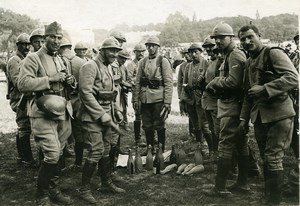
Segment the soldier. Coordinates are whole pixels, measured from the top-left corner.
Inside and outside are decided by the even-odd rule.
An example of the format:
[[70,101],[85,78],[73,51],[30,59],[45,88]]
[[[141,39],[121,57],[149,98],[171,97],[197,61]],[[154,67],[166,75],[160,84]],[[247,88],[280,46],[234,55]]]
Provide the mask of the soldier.
[[122,115],[119,109],[115,103],[113,103],[115,98],[113,74],[110,64],[115,61],[117,54],[121,49],[117,41],[113,38],[106,38],[103,42],[98,54],[92,61],[89,61],[82,66],[79,73],[79,92],[82,103],[76,116],[81,120],[88,152],[87,157],[82,172],[82,181],[81,186],[78,190],[81,197],[90,204],[96,203],[96,201],[92,194],[89,186],[92,175],[96,168],[97,162],[100,166],[101,188],[102,191],[111,191],[126,192],[122,189],[117,187],[111,180],[111,165],[109,156],[110,148],[110,140],[112,135],[111,130],[111,125],[115,125],[113,121],[116,121],[122,119]]
[[27,99],[20,91],[17,86],[18,78],[20,71],[20,66],[24,59],[30,51],[30,44],[29,35],[25,33],[21,33],[17,38],[17,43],[16,41],[17,49],[16,54],[8,60],[6,74],[7,74],[8,84],[12,85],[9,93],[10,105],[13,111],[16,112],[16,122],[18,126],[16,137],[16,141],[18,157],[17,158],[18,163],[22,163],[26,166],[30,166],[35,167],[36,163],[33,157],[30,143],[30,139],[31,131],[30,120],[27,114],[26,102],[21,104],[24,104],[22,108],[18,106],[21,99]]
[[[289,96],[288,91],[298,86],[298,75],[296,70],[286,53],[278,48],[272,49],[263,45],[260,39],[260,34],[258,28],[254,25],[246,25],[241,28],[238,33],[243,48],[248,51],[250,56],[246,63],[245,84],[246,92],[240,117],[241,121],[239,126],[243,132],[250,118],[254,126],[255,137],[257,141],[260,153],[264,163],[265,193],[266,203],[274,205],[280,204],[281,198],[281,187],[283,179],[283,164],[284,150],[288,148],[291,142],[293,125],[293,120],[295,113],[292,100]],[[266,54],[269,61],[264,60]]]
[[171,110],[171,104],[173,88],[172,73],[171,65],[167,59],[157,54],[160,46],[160,41],[156,36],[152,36],[147,39],[145,44],[149,54],[149,56],[145,57],[139,61],[138,66],[138,70],[136,78],[136,84],[134,90],[132,103],[133,102],[134,110],[139,111],[140,109],[142,116],[142,128],[144,129],[146,137],[147,145],[151,145],[154,150],[154,134],[155,130],[157,131],[158,141],[162,146],[162,151],[164,151],[165,145],[165,121],[167,117]]
[[[78,88],[78,84],[76,88],[70,92],[70,99],[72,104],[73,112],[71,121],[72,131],[72,138],[74,138],[75,142],[74,148],[75,156],[75,163],[68,168],[74,171],[80,171],[82,163],[83,157],[84,143],[84,139],[82,129],[81,122],[77,117],[76,115],[79,109],[79,107],[81,103],[79,97]],[[78,56],[74,55],[72,51],[72,45],[71,40],[68,34],[69,33],[64,32],[64,35],[62,39],[59,51],[59,53],[62,57],[62,59],[67,67],[70,68],[71,74],[73,74],[76,80],[76,82],[79,82],[79,71],[81,67],[86,61]]]
[[248,174],[248,169],[249,153],[247,145],[247,139],[245,135],[241,136],[238,134],[239,118],[241,108],[243,93],[242,87],[243,83],[244,68],[246,59],[244,52],[237,48],[233,40],[234,35],[231,26],[225,23],[221,22],[214,27],[211,37],[215,39],[216,44],[220,50],[221,49],[224,54],[224,61],[220,69],[220,77],[216,77],[211,81],[210,81],[206,87],[206,91],[218,94],[218,118],[220,118],[220,133],[219,150],[217,168],[217,173],[215,181],[215,187],[207,194],[215,196],[225,196],[231,193],[226,190],[226,183],[231,166],[233,151],[237,150],[238,174],[237,182],[228,188],[232,192],[246,192],[250,191],[247,178]]
[[203,135],[208,145],[208,152],[204,145],[201,146],[203,152],[207,153],[212,154],[212,135],[207,122],[204,111],[201,105],[201,98],[203,89],[204,81],[204,77],[207,67],[207,62],[201,55],[203,50],[200,44],[196,43],[192,43],[188,50],[192,58],[192,62],[188,63],[186,66],[183,83],[184,91],[182,95],[182,100],[187,106],[187,112],[190,119],[193,125],[194,131],[196,137],[196,141],[202,144],[204,143],[202,136]]
[[74,50],[76,54],[76,56],[80,57],[81,59],[85,60],[85,62],[89,61],[90,60],[86,57],[88,48],[87,44],[84,42],[79,42],[75,44],[75,46]]
[[70,114],[72,114],[72,109],[71,102],[67,101],[68,93],[66,88],[70,86],[74,86],[75,78],[67,72],[65,67],[61,59],[57,54],[63,35],[61,25],[54,21],[45,28],[45,44],[38,51],[28,55],[21,66],[18,84],[21,92],[34,92],[35,96],[30,102],[28,112],[30,118],[32,131],[37,145],[43,151],[44,157],[39,170],[37,184],[36,205],[50,205],[49,201],[48,192],[52,201],[67,205],[73,202],[68,196],[62,194],[59,188],[59,161],[67,139],[71,133]]
[[[188,48],[184,48],[181,52],[184,57],[186,61],[177,66],[179,67],[178,71],[177,84],[177,89],[179,101],[180,111],[181,115],[187,114],[187,110],[188,104],[185,104],[181,99],[182,92],[182,88],[184,77],[186,66],[188,63],[192,62],[192,59],[189,52],[188,53]],[[191,137],[194,136],[194,130],[193,125],[190,118],[188,116],[189,120],[189,134]]]
[[32,32],[30,36],[30,41],[33,48],[34,52],[38,51],[43,45],[45,41],[44,38],[44,30],[40,29],[37,29],[33,31]]
[[[202,108],[204,109],[206,117],[208,121],[210,130],[211,130],[212,134],[212,145],[213,157],[213,161],[217,162],[217,157],[219,140],[220,126],[220,120],[217,116],[218,110],[217,101],[217,97],[213,94],[208,93],[205,89],[202,96],[201,104],[202,102]],[[205,50],[210,58],[210,59],[205,75],[205,85],[206,85],[216,77],[219,76],[219,69],[221,64],[223,60],[219,58],[218,59],[218,54],[219,50],[218,49],[215,45],[215,41],[209,35],[204,41],[203,45],[202,45]]]
[[[138,44],[134,47],[133,51],[135,55],[135,58],[128,63],[127,66],[130,80],[131,79],[133,86],[133,90],[134,90],[136,83],[136,77],[137,73],[138,63],[144,56],[144,52],[146,51],[146,48],[144,44]],[[139,146],[145,146],[145,143],[142,141],[141,136],[141,111],[139,110],[134,110],[135,113],[134,128],[135,144]],[[141,108],[139,107],[138,107],[139,109]]]

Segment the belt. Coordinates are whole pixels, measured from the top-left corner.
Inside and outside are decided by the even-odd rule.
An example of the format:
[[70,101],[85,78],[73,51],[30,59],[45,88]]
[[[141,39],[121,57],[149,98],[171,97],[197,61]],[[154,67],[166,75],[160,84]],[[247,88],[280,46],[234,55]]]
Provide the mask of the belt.
[[65,97],[65,92],[63,91],[58,91],[50,90],[46,90],[48,91],[43,91],[35,92],[35,95],[37,98],[45,95],[51,95],[49,94],[54,95],[55,95],[63,97]]

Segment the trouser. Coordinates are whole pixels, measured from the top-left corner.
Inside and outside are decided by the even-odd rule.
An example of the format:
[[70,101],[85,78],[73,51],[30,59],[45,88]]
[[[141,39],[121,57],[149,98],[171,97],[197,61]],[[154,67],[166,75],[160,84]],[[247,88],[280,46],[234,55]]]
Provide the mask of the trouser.
[[164,128],[165,128],[165,121],[160,115],[161,110],[163,106],[163,102],[158,102],[156,103],[152,103],[146,104],[142,103],[141,105],[142,123],[142,127],[145,131],[148,130],[160,130]]
[[219,138],[220,130],[220,120],[221,119],[217,118],[217,110],[205,110],[206,119],[207,119],[209,126],[210,131],[212,132],[212,147],[214,152],[218,151]]

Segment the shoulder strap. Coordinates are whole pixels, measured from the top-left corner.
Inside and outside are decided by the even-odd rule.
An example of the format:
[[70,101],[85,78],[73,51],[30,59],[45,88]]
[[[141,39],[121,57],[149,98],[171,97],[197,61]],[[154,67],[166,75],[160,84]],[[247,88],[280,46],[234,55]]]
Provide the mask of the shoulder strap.
[[271,59],[270,52],[273,49],[279,49],[281,50],[286,54],[284,50],[280,47],[266,47],[264,53],[263,59],[264,67],[264,71],[270,71],[274,73],[277,72],[274,69]]

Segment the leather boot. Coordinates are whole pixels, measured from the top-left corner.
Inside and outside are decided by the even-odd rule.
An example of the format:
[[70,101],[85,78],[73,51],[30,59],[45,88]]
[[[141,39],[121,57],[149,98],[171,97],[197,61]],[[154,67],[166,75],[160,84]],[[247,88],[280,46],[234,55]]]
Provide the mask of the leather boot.
[[260,175],[260,168],[257,160],[256,160],[252,150],[248,145],[249,153],[249,164],[248,177],[256,177]]
[[92,195],[90,187],[90,181],[94,172],[96,168],[97,163],[93,163],[86,160],[82,170],[82,180],[81,187],[78,189],[77,190],[79,194],[80,197],[88,203],[90,204],[94,204],[97,202],[93,195]]
[[135,144],[140,147],[143,147],[148,146],[142,141],[141,136],[141,121],[134,121],[134,130],[135,140]]
[[213,189],[206,193],[207,195],[212,196],[221,197],[225,197],[231,194],[227,189],[226,191],[226,183],[230,168],[231,168],[231,160],[229,159],[218,158],[217,169],[217,174],[215,180],[215,186]]
[[80,166],[81,168],[83,158],[84,144],[84,142],[75,142],[74,151],[75,149],[75,165]]
[[16,136],[16,142],[17,156],[17,161],[18,163],[22,163],[23,159],[24,161],[22,149],[19,136],[19,134],[17,131]]
[[212,135],[211,133],[205,133],[203,134],[205,141],[206,139],[206,141],[208,145],[209,153],[211,154],[213,150]]
[[194,130],[196,138],[196,141],[202,143],[203,141],[202,135],[202,131],[200,130]]
[[68,196],[63,194],[62,193],[59,186],[60,182],[59,178],[60,178],[65,167],[65,160],[64,155],[62,155],[59,160],[54,171],[54,173],[50,179],[50,187],[49,191],[50,199],[56,203],[65,205],[69,205],[73,203],[72,199]]
[[165,144],[165,133],[166,129],[164,128],[160,130],[157,130],[158,142],[159,143],[162,145],[162,151],[164,154]]
[[245,155],[240,155],[237,157],[238,165],[238,175],[237,182],[232,185],[228,187],[228,190],[232,192],[245,193],[249,192],[250,190],[247,179],[248,179],[248,174],[249,160],[249,156]]
[[108,157],[104,157],[100,159],[98,165],[99,163],[100,169],[100,174],[101,182],[102,182],[100,186],[97,190],[102,192],[119,193],[123,193],[127,192],[123,189],[118,187],[112,182],[111,175],[111,167],[110,158]]
[[193,125],[191,120],[189,117],[189,126],[188,124],[189,130],[189,135],[192,137],[196,136],[195,135],[195,133]]
[[275,205],[279,205],[281,201],[281,190],[283,183],[283,171],[281,170],[277,170],[279,171],[268,171],[268,177],[270,185],[270,197],[267,203],[268,204]]
[[[146,141],[147,147],[150,145],[151,145],[153,152],[154,150],[154,132],[156,131],[152,130],[145,130]],[[141,156],[146,156],[147,154],[147,148],[142,154],[141,152]]]
[[112,172],[116,171],[115,170],[115,160],[117,152],[117,146],[115,145],[111,145],[110,152],[109,151],[109,156],[111,167]]
[[34,160],[31,148],[30,141],[30,134],[26,135],[25,135],[19,138],[21,149],[22,147],[23,160],[22,162],[24,166],[34,168],[38,168],[39,165],[38,164],[36,160]]
[[50,178],[54,175],[57,165],[58,164],[49,164],[43,161],[42,160],[39,170],[37,182],[36,204],[38,206],[46,206],[50,205],[48,194],[50,182]]

